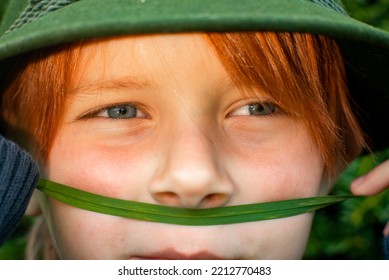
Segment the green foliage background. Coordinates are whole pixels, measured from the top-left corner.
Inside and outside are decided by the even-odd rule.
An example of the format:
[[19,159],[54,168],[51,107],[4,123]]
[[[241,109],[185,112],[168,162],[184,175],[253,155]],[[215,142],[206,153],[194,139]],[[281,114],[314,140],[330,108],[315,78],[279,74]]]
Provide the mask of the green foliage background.
[[380,28],[384,29],[389,31],[389,0],[343,0],[344,5],[351,16],[357,19]]
[[[382,231],[385,224],[389,219],[389,191],[373,197],[352,199],[337,205],[316,212],[313,227],[304,258],[309,259],[383,259],[382,244],[383,240]],[[345,6],[351,16],[360,20],[389,31],[389,0],[342,0]],[[338,181],[332,193],[336,194],[349,193],[350,182],[354,178],[365,173],[379,163],[389,158],[389,149],[379,153],[374,157],[368,156],[362,157],[351,164]],[[0,259],[23,259],[26,242],[26,234],[34,221],[34,218],[24,218],[12,236],[0,249]]]
[[[389,190],[378,195],[371,197],[354,198],[341,203],[316,212],[312,230],[305,255],[305,259],[384,259],[382,248],[383,240],[382,230],[389,219]],[[361,176],[383,161],[389,159],[389,149],[377,153],[361,157],[352,163],[344,172],[336,184],[333,193],[338,195],[349,193],[349,187],[352,180],[357,176]]]

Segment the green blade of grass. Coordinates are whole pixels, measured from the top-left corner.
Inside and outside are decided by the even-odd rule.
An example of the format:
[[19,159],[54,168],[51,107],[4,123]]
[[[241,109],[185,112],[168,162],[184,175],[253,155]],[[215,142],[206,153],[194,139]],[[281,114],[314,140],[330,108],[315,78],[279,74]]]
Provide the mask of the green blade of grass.
[[118,199],[95,194],[87,192],[40,178],[37,188],[46,194],[62,202],[75,207],[95,212],[111,215],[147,221],[174,224],[182,225],[201,226],[239,223],[282,218],[292,216],[314,211],[333,204],[341,202],[354,196],[349,195],[343,196],[328,196],[304,198],[271,202],[221,207],[205,209],[191,209],[165,206]]

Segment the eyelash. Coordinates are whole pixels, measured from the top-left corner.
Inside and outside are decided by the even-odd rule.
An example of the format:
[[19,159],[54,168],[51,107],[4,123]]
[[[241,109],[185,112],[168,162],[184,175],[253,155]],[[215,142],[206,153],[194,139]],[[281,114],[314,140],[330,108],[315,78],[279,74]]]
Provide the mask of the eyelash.
[[[241,116],[266,117],[271,116],[280,112],[280,109],[275,103],[271,102],[253,102],[239,107],[227,115],[228,117]],[[246,108],[250,111],[247,114],[242,111]],[[257,110],[258,114],[249,114],[256,112],[253,110]],[[261,110],[265,111],[266,110],[269,112],[261,113]],[[241,114],[239,115],[237,114],[240,110]]]
[[[142,109],[140,105],[132,103],[121,103],[117,104],[113,104],[100,107],[88,112],[77,119],[84,119],[101,118],[118,120],[123,119],[145,118],[148,118],[148,114]],[[132,107],[135,111],[136,115],[138,115],[138,113],[141,113],[141,116],[125,117],[124,118],[118,117],[114,117],[110,116],[108,111],[114,109],[121,110],[125,107]],[[123,111],[119,113],[125,114],[129,111]],[[106,116],[102,116],[105,112]]]

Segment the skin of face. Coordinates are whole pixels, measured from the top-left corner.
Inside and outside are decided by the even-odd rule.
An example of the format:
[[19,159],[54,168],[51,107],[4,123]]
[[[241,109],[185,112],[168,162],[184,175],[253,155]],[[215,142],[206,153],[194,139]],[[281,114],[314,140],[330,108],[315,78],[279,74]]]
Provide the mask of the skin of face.
[[[192,208],[203,208],[254,203],[313,196],[323,193],[322,181],[324,166],[323,160],[301,121],[290,117],[275,106],[265,92],[256,92],[248,86],[243,89],[235,84],[203,36],[196,34],[172,34],[113,38],[87,45],[84,49],[77,77],[64,118],[49,154],[48,160],[42,171],[46,178],[90,192],[123,199],[173,206]],[[139,221],[90,212],[69,206],[40,194],[40,202],[60,258],[71,259],[297,259],[302,257],[312,221],[312,213],[276,220],[217,226],[181,226]],[[265,104],[265,109],[258,116],[249,110],[251,104]],[[122,118],[111,118],[118,113]]]

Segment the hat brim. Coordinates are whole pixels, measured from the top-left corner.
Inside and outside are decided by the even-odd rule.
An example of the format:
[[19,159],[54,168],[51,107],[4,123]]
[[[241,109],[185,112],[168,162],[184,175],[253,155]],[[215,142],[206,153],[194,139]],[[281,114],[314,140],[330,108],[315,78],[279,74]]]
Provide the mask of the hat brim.
[[[210,1],[196,0],[149,0],[145,1],[137,0],[83,0],[69,5],[46,15],[0,38],[0,59],[42,47],[72,40],[122,34],[156,33],[165,32],[214,31],[240,31],[244,30],[305,32],[322,34],[389,47],[388,33],[365,24],[327,8],[320,6],[309,1],[259,0],[214,0]],[[18,1],[10,1],[0,32],[4,32],[19,14],[23,7]]]
[[[6,59],[36,49],[71,41],[83,39],[126,34],[139,34],[173,32],[212,31],[264,31],[297,32],[322,34],[335,38],[341,47],[346,63],[352,95],[360,107],[365,125],[374,140],[373,148],[378,149],[388,147],[389,143],[385,136],[389,128],[388,122],[389,118],[389,33],[370,26],[337,12],[309,1],[261,0],[215,0],[209,1],[197,0],[83,0],[57,10],[0,37],[0,59]],[[4,33],[24,8],[23,1],[8,1],[0,27],[0,33]]]

